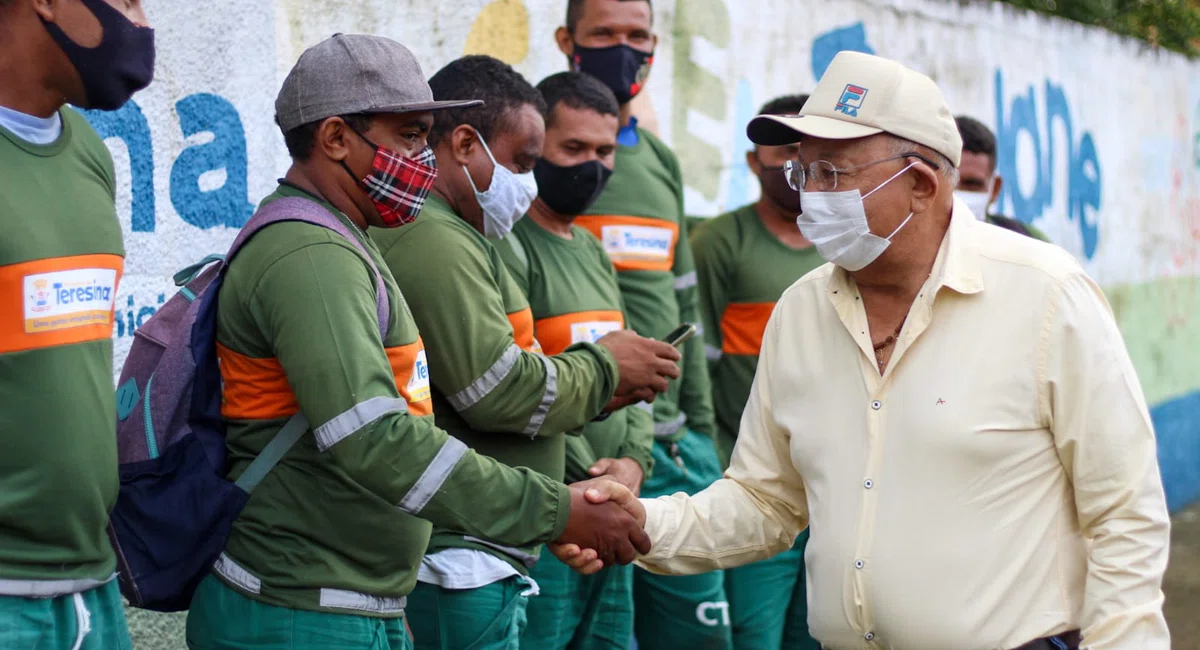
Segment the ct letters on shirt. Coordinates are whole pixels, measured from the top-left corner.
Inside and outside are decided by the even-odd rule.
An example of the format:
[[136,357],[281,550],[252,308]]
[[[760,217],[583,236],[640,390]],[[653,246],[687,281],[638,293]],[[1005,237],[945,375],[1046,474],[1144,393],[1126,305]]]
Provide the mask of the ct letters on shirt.
[[1169,635],[1160,608],[1170,529],[1151,426],[1139,384],[1108,306],[1098,288],[1063,250],[975,222],[965,210],[957,210],[929,279],[915,300],[884,376],[876,368],[863,303],[849,274],[828,265],[800,280],[783,295],[765,333],[759,366],[727,477],[695,497],[672,496],[646,502],[653,549],[641,562],[653,571],[689,573],[750,562],[783,551],[806,525],[812,525],[805,559],[810,581],[809,623],[815,637],[831,650],[991,650],[1016,648],[1037,638],[1081,628],[1088,650],[1169,650]]

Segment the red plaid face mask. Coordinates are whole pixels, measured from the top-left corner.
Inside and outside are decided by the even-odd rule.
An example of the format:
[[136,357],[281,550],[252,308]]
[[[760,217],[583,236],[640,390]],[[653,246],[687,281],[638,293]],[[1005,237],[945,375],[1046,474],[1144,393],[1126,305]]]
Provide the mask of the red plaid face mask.
[[[437,176],[436,158],[431,148],[427,147],[412,158],[405,157],[394,151],[376,145],[360,133],[359,136],[376,150],[371,173],[364,179],[356,180],[373,202],[385,226],[389,228],[405,225],[416,219]],[[342,160],[342,166],[354,177],[348,166]]]

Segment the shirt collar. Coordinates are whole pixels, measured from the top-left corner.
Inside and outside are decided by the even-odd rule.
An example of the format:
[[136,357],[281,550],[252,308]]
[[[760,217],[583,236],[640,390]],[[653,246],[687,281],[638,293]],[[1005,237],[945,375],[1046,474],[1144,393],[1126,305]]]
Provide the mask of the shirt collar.
[[963,294],[974,294],[983,290],[983,281],[978,248],[974,238],[974,234],[979,225],[967,206],[955,196],[949,228],[941,245],[932,275],[938,279],[938,286],[944,286]]

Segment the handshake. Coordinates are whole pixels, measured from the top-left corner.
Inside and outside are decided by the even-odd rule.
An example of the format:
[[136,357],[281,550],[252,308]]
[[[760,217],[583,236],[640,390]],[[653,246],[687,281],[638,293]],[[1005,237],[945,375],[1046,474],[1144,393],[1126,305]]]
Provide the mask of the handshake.
[[631,490],[613,478],[605,476],[569,485],[571,500],[567,527],[562,536],[546,546],[557,558],[581,574],[588,575],[612,564],[628,564],[651,549],[650,539],[644,528],[646,520],[646,510]]
[[[590,469],[592,474],[603,476],[570,485],[571,502],[566,531],[547,548],[565,564],[586,575],[612,564],[628,564],[650,550],[650,540],[644,529],[646,514],[636,495],[643,477],[640,468],[630,459],[603,459]],[[670,344],[640,336],[629,329],[606,334],[596,342],[610,351],[618,368],[618,385],[604,412],[609,413],[640,402],[653,402],[658,393],[666,391],[670,380],[680,376],[680,352]]]

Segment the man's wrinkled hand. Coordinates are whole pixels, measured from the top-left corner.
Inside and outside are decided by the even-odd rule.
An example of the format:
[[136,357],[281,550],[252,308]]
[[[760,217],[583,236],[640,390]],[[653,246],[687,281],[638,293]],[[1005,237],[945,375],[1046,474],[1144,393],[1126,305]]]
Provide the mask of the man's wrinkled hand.
[[592,573],[607,565],[627,564],[650,550],[650,540],[644,529],[645,511],[636,497],[624,486],[608,478],[600,478],[570,485],[571,501],[567,529],[550,547],[551,552],[577,571]]
[[606,347],[613,356],[618,368],[618,384],[614,397],[626,398],[638,395],[637,401],[647,401],[645,389],[649,389],[654,393],[662,393],[668,389],[670,379],[678,378],[681,374],[678,363],[682,357],[676,348],[666,343],[641,336],[630,330],[619,330],[608,334],[598,340],[597,344]]
[[588,470],[590,475],[599,478],[609,478],[623,485],[631,491],[634,496],[638,496],[644,477],[644,472],[638,463],[630,458],[601,458]]

